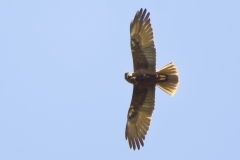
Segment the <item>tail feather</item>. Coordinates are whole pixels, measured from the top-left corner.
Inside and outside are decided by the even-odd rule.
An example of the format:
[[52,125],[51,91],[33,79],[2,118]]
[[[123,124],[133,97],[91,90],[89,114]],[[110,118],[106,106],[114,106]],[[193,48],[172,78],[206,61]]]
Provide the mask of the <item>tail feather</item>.
[[159,81],[156,85],[160,88],[165,92],[172,96],[174,95],[177,89],[179,81],[177,68],[175,66],[173,63],[174,62],[172,62],[168,64],[161,68],[162,69],[157,70],[157,74],[160,75],[166,75],[166,80],[162,81]]

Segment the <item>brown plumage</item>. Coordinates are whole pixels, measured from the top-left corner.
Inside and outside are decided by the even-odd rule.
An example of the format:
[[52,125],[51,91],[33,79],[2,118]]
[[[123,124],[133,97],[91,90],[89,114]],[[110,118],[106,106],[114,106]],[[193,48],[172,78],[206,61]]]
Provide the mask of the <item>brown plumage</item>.
[[144,11],[141,8],[136,14],[130,25],[130,32],[132,56],[133,59],[134,71],[133,73],[125,73],[125,78],[129,83],[133,84],[133,92],[132,99],[128,113],[127,119],[127,123],[126,127],[125,136],[129,143],[130,148],[136,149],[136,148],[140,149],[140,145],[144,146],[143,140],[144,140],[150,125],[151,118],[155,103],[155,86],[157,86],[170,95],[173,96],[177,89],[178,85],[178,73],[176,68],[172,62],[168,64],[162,68],[156,71],[156,51],[154,45],[153,34],[149,18],[150,14],[145,8]]

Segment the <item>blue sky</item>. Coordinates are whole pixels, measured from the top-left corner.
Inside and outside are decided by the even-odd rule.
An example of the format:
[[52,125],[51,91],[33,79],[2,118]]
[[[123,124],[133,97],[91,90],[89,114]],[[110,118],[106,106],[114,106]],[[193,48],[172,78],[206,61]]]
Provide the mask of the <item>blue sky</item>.
[[[189,0],[149,1],[66,1],[4,1],[0,1],[0,140],[0,159],[9,160],[48,160],[56,159],[60,160],[71,159],[128,159],[201,160],[225,159],[240,160],[240,111],[239,94],[240,86],[239,82],[240,38],[240,1],[234,0],[205,0],[193,1]],[[180,76],[180,83],[179,88],[175,96],[171,97],[159,89],[156,89],[155,107],[150,128],[145,141],[145,146],[138,151],[130,150],[124,134],[127,114],[132,94],[132,85],[126,82],[124,78],[124,73],[133,71],[129,30],[131,20],[139,8],[147,8],[149,12],[153,29],[157,56],[157,69],[172,61],[177,65]]]

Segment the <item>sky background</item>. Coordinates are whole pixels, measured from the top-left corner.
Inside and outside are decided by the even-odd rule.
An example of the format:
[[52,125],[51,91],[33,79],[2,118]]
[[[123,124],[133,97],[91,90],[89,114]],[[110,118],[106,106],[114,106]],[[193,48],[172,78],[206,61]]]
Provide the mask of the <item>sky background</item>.
[[[148,159],[169,160],[240,160],[240,103],[239,99],[240,81],[240,0],[234,0],[169,0],[141,1],[137,0],[127,1],[98,0],[80,1],[75,0],[65,1],[61,0],[21,1],[0,0],[0,160],[23,160],[110,159],[133,159],[144,160]],[[145,141],[145,146],[138,151],[130,150],[125,137],[125,127],[132,94],[132,85],[126,82],[124,78],[124,73],[133,71],[129,30],[131,20],[140,8],[147,8],[150,13],[151,22],[153,29],[155,45],[157,53],[157,69],[172,61],[177,65],[180,77],[179,87],[174,97],[169,96],[156,87],[155,107],[150,128]]]

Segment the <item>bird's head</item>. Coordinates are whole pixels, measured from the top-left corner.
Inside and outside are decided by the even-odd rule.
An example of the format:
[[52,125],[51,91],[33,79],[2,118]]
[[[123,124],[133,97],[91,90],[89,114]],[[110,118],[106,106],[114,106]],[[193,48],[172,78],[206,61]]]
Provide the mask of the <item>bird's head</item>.
[[131,73],[127,72],[126,74],[125,72],[125,80],[128,82],[133,84],[135,80],[135,76],[134,78],[133,73]]

